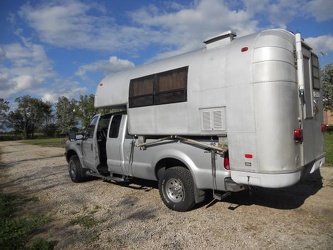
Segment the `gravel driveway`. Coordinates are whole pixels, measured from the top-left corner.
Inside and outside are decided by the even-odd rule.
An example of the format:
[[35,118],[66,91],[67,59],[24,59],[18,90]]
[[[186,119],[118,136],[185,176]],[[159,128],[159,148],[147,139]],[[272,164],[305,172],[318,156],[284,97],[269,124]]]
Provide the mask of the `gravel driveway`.
[[236,193],[219,203],[209,200],[186,213],[174,212],[165,207],[160,199],[156,182],[136,181],[128,185],[113,184],[99,180],[94,180],[78,184],[72,183],[69,177],[63,149],[28,145],[17,142],[0,142],[1,151],[0,178],[0,187],[2,192],[37,197],[40,201],[29,204],[24,210],[28,213],[40,212],[52,216],[52,220],[40,236],[50,240],[59,241],[54,249],[203,249],[333,249],[333,167],[323,167],[309,179],[289,188],[274,190],[254,188],[251,197],[249,192]]

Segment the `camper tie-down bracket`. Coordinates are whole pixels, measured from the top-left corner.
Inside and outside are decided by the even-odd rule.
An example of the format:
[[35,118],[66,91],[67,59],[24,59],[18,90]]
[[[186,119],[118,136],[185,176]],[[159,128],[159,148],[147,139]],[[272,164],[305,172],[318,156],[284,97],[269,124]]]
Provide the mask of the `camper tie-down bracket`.
[[220,141],[217,147],[213,143],[209,144],[203,143],[196,140],[191,139],[176,135],[171,135],[173,136],[169,136],[158,139],[152,142],[142,142],[145,140],[142,138],[139,139],[142,143],[137,144],[136,146],[143,150],[147,149],[147,146],[151,146],[156,145],[161,142],[163,141],[170,140],[176,140],[180,142],[186,143],[201,147],[208,151],[210,151],[211,155],[212,176],[213,186],[213,198],[217,200],[221,200],[226,198],[227,197],[231,194],[230,192],[226,192],[226,193],[222,195],[215,192],[216,189],[217,191],[216,172],[216,156],[217,154],[222,155],[228,150],[227,144],[225,143],[220,143]]
[[[144,150],[147,149],[147,146],[151,146],[156,145],[163,141],[170,140],[177,141],[181,142],[195,145],[200,146],[208,150],[213,150],[215,153],[223,155],[228,149],[228,148],[226,144],[220,145],[222,146],[217,146],[210,144],[203,143],[196,140],[191,139],[176,135],[172,135],[170,136],[169,136],[154,140],[153,142],[145,142],[139,143],[135,146],[138,147],[139,147]],[[142,141],[144,140],[140,140],[138,141]]]

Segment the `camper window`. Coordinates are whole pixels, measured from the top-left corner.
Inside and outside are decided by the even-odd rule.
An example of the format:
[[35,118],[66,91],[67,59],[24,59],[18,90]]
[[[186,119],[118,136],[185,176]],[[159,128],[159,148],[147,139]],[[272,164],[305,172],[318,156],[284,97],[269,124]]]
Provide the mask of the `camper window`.
[[130,80],[129,101],[129,108],[172,103],[183,102],[187,101],[187,81],[188,67],[180,68],[143,77]]
[[188,67],[182,68],[158,74],[157,73],[156,89],[156,93],[155,104],[164,104],[169,103],[182,102],[186,101],[187,97],[186,93],[187,85],[187,77]]
[[314,54],[312,54],[312,73],[313,87],[314,89],[319,90],[320,88],[319,70],[319,64],[318,57]]

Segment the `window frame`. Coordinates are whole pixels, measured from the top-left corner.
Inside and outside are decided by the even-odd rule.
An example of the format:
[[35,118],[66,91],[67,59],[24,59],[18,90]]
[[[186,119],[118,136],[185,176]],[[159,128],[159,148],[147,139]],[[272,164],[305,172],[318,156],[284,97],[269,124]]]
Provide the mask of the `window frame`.
[[[320,90],[321,86],[320,81],[320,72],[319,63],[319,59],[317,55],[313,53],[311,53],[311,71],[312,77],[313,89],[316,90]],[[314,73],[317,72],[317,75]],[[316,80],[318,81],[315,81]]]
[[[189,65],[184,67],[178,68],[145,76],[143,77],[132,79],[130,80],[129,95],[129,108],[146,107],[144,106],[160,105],[176,103],[183,102],[187,102],[187,93],[188,75]],[[151,79],[152,91],[142,91],[145,93],[140,95],[135,95],[136,89],[140,83],[147,81],[147,80]],[[169,89],[160,91],[161,83],[160,79],[163,77],[171,77],[169,79],[165,79],[167,82],[169,80],[169,84],[167,83],[166,84]],[[171,83],[175,83],[172,81],[172,77],[179,78],[179,80],[176,84],[170,84],[170,80],[171,78]],[[174,85],[179,85],[181,88],[174,88]]]

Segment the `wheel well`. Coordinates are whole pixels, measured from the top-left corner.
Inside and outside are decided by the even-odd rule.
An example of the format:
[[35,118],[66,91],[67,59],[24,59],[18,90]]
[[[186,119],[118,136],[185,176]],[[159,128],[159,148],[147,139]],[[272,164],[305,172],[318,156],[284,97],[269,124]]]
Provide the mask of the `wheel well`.
[[177,159],[171,158],[166,158],[161,160],[156,164],[155,171],[155,175],[159,180],[159,176],[167,169],[171,167],[178,166],[180,166],[188,169],[188,167],[181,161]]
[[[177,159],[171,158],[166,158],[161,160],[156,164],[155,171],[155,175],[158,180],[159,180],[164,171],[169,168],[176,166],[181,167],[185,167],[183,168],[189,169],[185,163]],[[203,190],[198,190],[196,186],[196,184],[194,181],[194,194],[195,202],[198,203],[202,202],[205,198],[205,191]]]
[[66,159],[68,163],[70,159],[73,155],[77,155],[77,154],[74,150],[68,150],[70,151],[66,152]]

